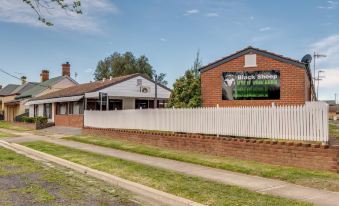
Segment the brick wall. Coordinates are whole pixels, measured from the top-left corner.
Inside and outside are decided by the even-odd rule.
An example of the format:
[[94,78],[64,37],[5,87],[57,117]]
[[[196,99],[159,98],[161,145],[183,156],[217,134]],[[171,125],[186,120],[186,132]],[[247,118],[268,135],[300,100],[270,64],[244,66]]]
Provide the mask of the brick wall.
[[21,122],[12,122],[12,124],[16,125],[14,126],[24,127],[35,130],[36,128],[36,127],[35,123],[31,123]]
[[[203,106],[208,107],[213,107],[219,104],[219,106],[263,106],[265,105],[270,106],[273,101],[277,105],[301,105],[310,100],[310,84],[306,71],[302,68],[289,64],[285,63],[257,54],[257,67],[244,67],[245,56],[241,56],[214,68],[201,73],[201,82]],[[280,100],[234,100],[232,101],[222,100],[222,72],[262,71],[267,71],[270,70],[279,70],[281,83],[280,88]]]
[[56,126],[60,126],[73,127],[81,128],[83,127],[84,117],[83,115],[55,115],[54,120]]
[[86,134],[108,136],[113,138],[129,140],[137,143],[173,149],[187,151],[197,152],[221,156],[228,156],[246,160],[253,160],[264,163],[313,169],[326,170],[339,173],[339,148],[335,147],[323,146],[319,144],[313,144],[286,142],[281,142],[265,140],[238,138],[217,137],[213,136],[206,136],[191,134],[181,134],[163,133],[139,131],[127,130],[101,129],[91,128],[84,128],[83,132]]

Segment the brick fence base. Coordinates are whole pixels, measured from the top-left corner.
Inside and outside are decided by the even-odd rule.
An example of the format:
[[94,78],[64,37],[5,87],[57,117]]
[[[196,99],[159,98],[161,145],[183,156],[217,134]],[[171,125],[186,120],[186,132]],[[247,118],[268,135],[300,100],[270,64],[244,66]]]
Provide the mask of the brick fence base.
[[298,167],[312,169],[326,170],[339,173],[339,147],[315,144],[280,141],[253,139],[209,136],[194,134],[186,134],[170,133],[143,131],[129,130],[106,129],[89,128],[84,128],[84,134],[107,136],[118,139],[123,139],[143,144],[179,150],[197,152],[214,155],[223,156],[228,156],[246,160],[254,160],[260,162],[278,165]]
[[36,129],[36,127],[35,123],[31,123],[21,122],[12,122],[12,124],[16,125],[14,126],[24,127],[34,130]]

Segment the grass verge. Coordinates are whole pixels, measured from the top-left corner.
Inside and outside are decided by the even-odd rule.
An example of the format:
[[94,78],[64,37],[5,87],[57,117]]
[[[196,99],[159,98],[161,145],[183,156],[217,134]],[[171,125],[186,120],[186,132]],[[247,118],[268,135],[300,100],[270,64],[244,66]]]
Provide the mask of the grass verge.
[[0,147],[0,205],[89,205],[118,205],[116,206],[127,205],[131,206],[137,204],[130,201],[131,195],[124,190],[112,186],[103,182],[55,165],[47,166],[11,151]]
[[19,131],[28,131],[33,130],[27,127],[19,126],[18,126],[10,122],[4,121],[1,120],[0,123],[0,128],[12,130]]
[[338,139],[339,139],[339,126],[335,124],[330,124],[329,127],[329,135],[330,137],[334,137]]
[[308,205],[308,204],[282,198],[264,195],[234,186],[230,186],[207,180],[202,178],[190,176],[171,171],[145,165],[123,160],[117,158],[96,154],[53,144],[40,141],[32,142],[22,143],[26,146],[73,162],[116,175],[123,178],[160,190],[179,196],[186,198],[208,205],[262,205],[266,206],[269,205]]
[[125,141],[102,137],[88,136],[73,136],[69,137],[65,137],[64,139],[76,141],[115,149],[147,155],[157,157],[165,158],[180,161],[197,164],[205,166],[237,172],[269,178],[282,180],[300,185],[321,189],[325,189],[339,192],[339,174],[325,171],[315,171],[304,169],[289,167],[278,166],[250,161],[241,160],[233,158],[215,156],[183,151],[173,150],[138,144]]
[[18,137],[20,135],[17,135],[5,132],[0,131],[0,138],[14,137]]

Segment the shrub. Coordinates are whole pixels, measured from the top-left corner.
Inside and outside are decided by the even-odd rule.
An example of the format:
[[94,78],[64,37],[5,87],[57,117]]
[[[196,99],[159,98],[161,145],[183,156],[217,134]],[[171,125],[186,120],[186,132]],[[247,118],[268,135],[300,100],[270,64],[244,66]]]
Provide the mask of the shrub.
[[48,118],[46,117],[39,116],[34,118],[34,122],[40,124],[44,124],[48,122]]
[[21,122],[32,123],[34,123],[34,118],[32,117],[22,116],[20,119]]
[[39,117],[32,117],[22,116],[20,119],[21,122],[32,123],[44,124],[48,122],[48,121],[47,117],[37,116]]

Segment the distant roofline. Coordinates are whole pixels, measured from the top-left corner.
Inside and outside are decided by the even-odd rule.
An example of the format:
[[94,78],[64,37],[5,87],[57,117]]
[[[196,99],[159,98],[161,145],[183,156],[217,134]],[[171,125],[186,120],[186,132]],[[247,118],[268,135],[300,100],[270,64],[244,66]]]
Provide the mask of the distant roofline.
[[[156,82],[147,76],[147,75],[139,73],[133,73],[135,74],[125,75],[126,77],[121,79],[121,80],[114,82],[113,82],[110,84],[104,85],[100,87],[78,94],[68,95],[62,95],[55,97],[55,96],[44,98],[45,95],[43,96],[38,97],[30,99],[29,101],[41,100],[46,99],[52,99],[61,97],[65,97],[78,96],[85,95],[85,93],[87,93],[99,91],[103,89],[120,83],[136,77],[140,76],[152,82],[153,83],[155,83]],[[159,86],[171,92],[173,91],[167,87],[163,85],[158,83],[158,87]],[[80,85],[95,83],[103,80],[98,80],[100,81],[91,82],[80,84],[71,87],[81,86]],[[54,93],[48,93],[50,94],[46,94],[47,97],[52,94]],[[120,77],[116,77],[114,78],[125,77],[123,76],[118,76]],[[57,91],[54,92],[58,92],[63,91],[61,90]],[[106,81],[110,81],[108,78]],[[67,90],[67,88],[63,89],[63,90]]]
[[[41,90],[38,94],[41,93],[46,90],[48,86],[40,85],[43,83],[47,81],[55,79],[60,78],[58,82],[57,80],[52,86],[53,86],[61,81],[65,78],[68,79],[73,82],[77,85],[79,84],[79,83],[75,81],[75,80],[68,76],[56,76],[58,77],[54,77],[47,80],[43,82],[40,82],[36,83],[36,85],[28,90],[27,91],[31,90],[32,88],[32,91],[35,87],[39,86],[41,87],[45,87],[45,88]],[[34,98],[31,94],[30,95],[20,96],[20,95],[14,99],[23,100],[21,99]],[[35,84],[34,82],[33,84]]]

